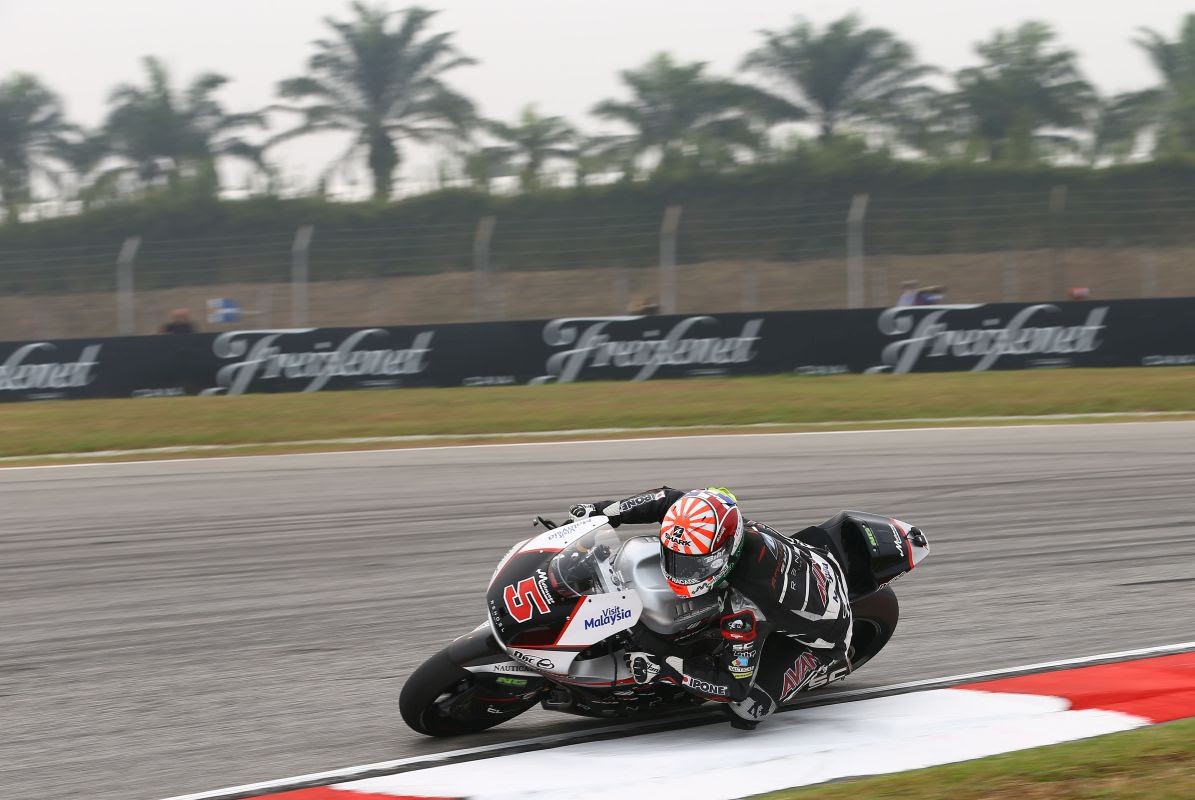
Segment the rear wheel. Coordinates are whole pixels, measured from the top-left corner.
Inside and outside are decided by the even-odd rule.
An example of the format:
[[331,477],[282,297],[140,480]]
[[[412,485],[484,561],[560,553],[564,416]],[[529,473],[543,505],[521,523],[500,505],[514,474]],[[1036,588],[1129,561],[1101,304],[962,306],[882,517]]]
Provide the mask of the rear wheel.
[[407,725],[416,732],[431,736],[455,736],[478,732],[499,724],[529,709],[537,700],[505,699],[500,703],[488,702],[478,697],[483,688],[477,686],[474,674],[456,664],[449,656],[448,647],[432,656],[411,675],[402,688],[399,700],[400,712]]
[[851,604],[854,618],[849,656],[853,672],[877,655],[891,638],[896,628],[899,617],[899,603],[893,590],[889,587],[885,587]]

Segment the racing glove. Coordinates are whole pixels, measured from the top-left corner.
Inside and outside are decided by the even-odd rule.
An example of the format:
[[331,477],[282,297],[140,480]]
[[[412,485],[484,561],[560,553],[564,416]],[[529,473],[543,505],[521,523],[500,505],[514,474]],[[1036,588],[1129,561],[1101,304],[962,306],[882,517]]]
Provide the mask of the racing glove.
[[597,508],[595,504],[577,504],[572,506],[569,510],[570,517],[574,520],[586,518],[593,516],[597,513]]
[[[581,519],[603,514],[613,511],[613,516],[617,516],[617,504],[611,500],[602,500],[595,503],[585,503],[573,505],[570,509],[569,512],[573,520]],[[616,526],[618,524],[612,519],[611,524]]]
[[635,683],[639,685],[650,683],[658,678],[661,670],[660,661],[652,654],[640,651],[626,653],[625,658],[627,666]]

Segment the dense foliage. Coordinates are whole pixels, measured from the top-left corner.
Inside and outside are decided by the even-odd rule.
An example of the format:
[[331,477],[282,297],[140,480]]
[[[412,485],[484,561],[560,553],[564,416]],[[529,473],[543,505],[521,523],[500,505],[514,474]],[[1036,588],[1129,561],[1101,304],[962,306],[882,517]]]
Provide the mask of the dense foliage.
[[[80,201],[74,209],[129,202],[188,181],[198,185],[182,192],[220,195],[215,162],[231,157],[246,159],[260,172],[251,193],[324,196],[340,165],[362,163],[371,175],[374,200],[390,200],[406,143],[436,143],[449,154],[440,167],[443,184],[492,190],[498,177],[518,177],[504,187],[531,192],[546,186],[732,171],[745,164],[784,163],[811,152],[810,141],[828,147],[845,138],[920,161],[1016,164],[1113,164],[1156,157],[1181,158],[1195,151],[1195,14],[1186,15],[1175,38],[1143,28],[1133,41],[1158,74],[1158,85],[1138,91],[1103,97],[1083,75],[1079,58],[1045,22],[1028,21],[975,44],[976,63],[951,75],[919,61],[912,45],[850,13],[821,27],[801,17],[778,29],[760,31],[760,43],[742,57],[740,79],[713,75],[704,62],[679,62],[665,51],[620,74],[624,95],[594,103],[592,117],[608,127],[597,134],[531,106],[513,123],[481,118],[473,101],[450,86],[452,74],[477,63],[456,46],[454,33],[435,30],[435,12],[416,7],[399,11],[352,1],[344,19],[325,18],[328,37],[315,41],[305,74],[278,83],[278,102],[259,110],[228,111],[217,96],[229,77],[204,72],[179,91],[161,59],[145,57],[146,82],[122,85],[111,92],[109,116],[96,131],[70,124],[58,95],[34,76],[18,73],[0,80],[0,213],[11,223],[21,220],[21,210],[39,198]],[[347,133],[348,148],[313,186],[280,188],[271,163],[271,148],[296,136],[328,132]]]
[[[724,174],[552,190],[502,197],[475,190],[444,190],[393,203],[335,203],[316,199],[220,201],[175,195],[16,227],[0,233],[0,277],[9,288],[76,289],[110,282],[117,251],[125,236],[142,236],[138,285],[144,287],[194,282],[280,280],[288,275],[291,240],[300,225],[314,225],[313,277],[317,279],[422,273],[473,268],[475,232],[482,217],[496,217],[491,259],[494,270],[535,270],[598,266],[640,267],[658,263],[660,221],[667,206],[682,205],[678,256],[682,263],[716,260],[843,258],[846,247],[846,213],[854,193],[870,194],[865,242],[871,254],[930,253],[1092,246],[1162,245],[1190,241],[1190,213],[1195,204],[1195,161],[1156,162],[1103,169],[977,165],[939,166],[872,158],[845,158],[842,164],[814,157]],[[201,273],[189,272],[190,264],[203,264]]]
[[[660,221],[667,206],[681,205],[680,260],[840,258],[844,249],[846,211],[854,194],[870,194],[865,246],[871,253],[921,253],[1187,241],[1195,180],[1195,13],[1185,17],[1177,37],[1142,29],[1134,40],[1159,75],[1157,87],[1102,97],[1081,73],[1078,56],[1044,23],[1029,21],[975,45],[977,63],[950,76],[919,62],[911,45],[851,14],[821,28],[799,17],[786,28],[761,32],[760,45],[742,57],[742,81],[712,74],[703,62],[680,62],[665,52],[621,73],[622,95],[595,103],[591,114],[612,128],[595,135],[531,105],[513,122],[486,120],[447,80],[474,63],[425,9],[391,10],[354,1],[346,19],[326,19],[328,37],[314,43],[306,74],[279,83],[280,102],[262,110],[230,111],[217,98],[228,77],[205,72],[178,89],[162,60],[146,57],[144,80],[114,89],[106,122],[94,131],[72,125],[55,93],[29,74],[0,79],[0,214],[0,272],[8,289],[82,289],[111,279],[112,263],[125,236],[141,236],[137,281],[143,286],[216,280],[267,280],[285,275],[296,228],[314,225],[313,277],[410,273],[470,268],[480,256],[475,235],[481,218],[497,218],[488,260],[496,270],[647,265],[658,259]],[[328,202],[324,183],[280,198],[269,149],[282,140],[323,130],[349,133],[348,159],[363,162],[373,176],[373,202]],[[455,161],[441,190],[391,203],[405,142],[441,142]],[[215,163],[228,157],[249,161],[264,179],[248,200],[222,201]],[[76,202],[76,215],[17,224],[36,190]],[[278,120],[290,122],[280,134],[259,129]]]

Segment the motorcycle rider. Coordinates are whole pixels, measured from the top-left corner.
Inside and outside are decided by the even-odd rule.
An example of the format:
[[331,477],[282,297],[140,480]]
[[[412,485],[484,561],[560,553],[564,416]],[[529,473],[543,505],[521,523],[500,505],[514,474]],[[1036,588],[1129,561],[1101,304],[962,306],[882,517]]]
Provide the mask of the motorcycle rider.
[[724,644],[711,656],[681,657],[650,652],[668,648],[659,639],[637,628],[631,635],[635,647],[625,657],[635,683],[672,682],[707,700],[725,702],[733,726],[749,729],[814,680],[827,677],[832,669],[847,669],[852,620],[844,572],[831,553],[791,539],[763,523],[744,521],[734,493],[723,487],[684,492],[665,486],[615,502],[608,500],[574,506],[570,512],[575,519],[602,513],[612,525],[660,523],[661,565],[670,586],[679,597],[692,598],[716,591],[723,595],[722,614],[717,624]]

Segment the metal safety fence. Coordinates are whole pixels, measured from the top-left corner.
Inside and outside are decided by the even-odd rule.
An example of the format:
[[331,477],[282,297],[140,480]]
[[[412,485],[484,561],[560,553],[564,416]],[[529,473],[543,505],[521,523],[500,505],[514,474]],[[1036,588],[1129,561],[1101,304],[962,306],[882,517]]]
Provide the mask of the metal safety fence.
[[594,216],[483,216],[465,221],[414,221],[388,226],[300,225],[291,230],[186,239],[121,234],[80,245],[26,249],[0,247],[0,340],[151,334],[184,308],[200,330],[414,324],[637,313],[686,313],[877,307],[892,305],[904,291],[923,289],[935,299],[958,303],[1195,296],[1195,194],[1087,195],[1056,185],[1047,189],[963,198],[856,193],[783,204],[660,203],[658,207]]

